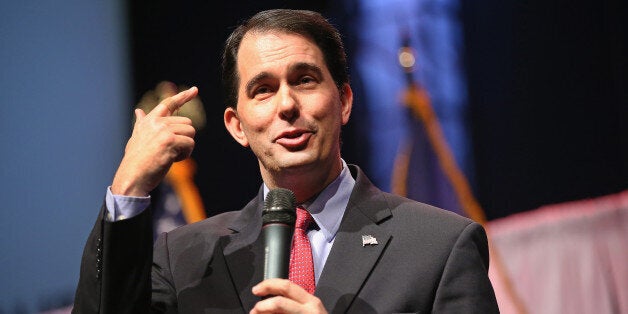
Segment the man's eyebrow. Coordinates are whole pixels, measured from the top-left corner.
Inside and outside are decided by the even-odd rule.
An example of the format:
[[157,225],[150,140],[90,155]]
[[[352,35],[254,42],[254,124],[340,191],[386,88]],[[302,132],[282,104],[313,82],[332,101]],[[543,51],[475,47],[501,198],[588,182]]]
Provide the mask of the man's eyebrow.
[[[289,67],[289,72],[310,71],[314,72],[319,78],[323,78],[323,72],[321,68],[317,65],[310,63],[304,62],[300,62],[294,64]],[[250,95],[253,89],[259,82],[273,76],[267,72],[261,72],[249,80],[246,85],[245,88],[246,95]]]
[[268,72],[261,72],[248,81],[245,88],[246,95],[250,95],[250,94],[257,83],[271,76]]
[[310,71],[315,72],[316,75],[321,78],[323,77],[323,72],[321,68],[318,65],[310,63],[304,62],[299,62],[289,67],[289,72],[304,71]]

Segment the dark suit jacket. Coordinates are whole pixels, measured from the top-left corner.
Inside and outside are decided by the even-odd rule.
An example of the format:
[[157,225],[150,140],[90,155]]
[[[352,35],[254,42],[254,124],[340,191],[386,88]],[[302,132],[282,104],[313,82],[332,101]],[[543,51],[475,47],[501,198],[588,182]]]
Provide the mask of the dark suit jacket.
[[[380,191],[375,187],[357,166],[349,166],[356,184],[315,292],[330,313],[350,313],[497,313],[498,309],[493,290],[487,275],[489,261],[486,234],[480,225],[453,213]],[[247,313],[260,299],[251,293],[251,287],[263,280],[263,244],[261,240],[261,210],[263,206],[262,191],[240,211],[224,213],[161,235],[151,251],[151,219],[148,211],[130,219],[112,223],[99,219],[86,244],[81,267],[81,274],[75,300],[74,313],[146,313],[151,311],[169,313]],[[362,245],[362,235],[370,235],[376,239],[377,245]]]

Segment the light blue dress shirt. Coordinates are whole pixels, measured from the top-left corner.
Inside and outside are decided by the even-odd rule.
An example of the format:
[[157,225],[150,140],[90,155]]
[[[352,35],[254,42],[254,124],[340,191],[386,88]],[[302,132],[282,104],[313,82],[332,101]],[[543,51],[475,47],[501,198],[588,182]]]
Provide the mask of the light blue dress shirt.
[[[321,192],[313,201],[302,204],[312,216],[319,229],[310,228],[307,233],[311,246],[314,265],[315,276],[315,280],[317,284],[325,263],[330,251],[353,189],[355,181],[343,159],[343,169],[340,175]],[[268,187],[264,184],[264,200],[269,191]]]
[[115,195],[111,192],[111,188],[109,185],[105,200],[107,211],[107,221],[118,221],[134,217],[144,211],[150,204],[150,196],[143,197],[139,197],[119,195]]
[[[317,284],[332,246],[341,221],[348,203],[352,191],[355,184],[355,180],[351,175],[345,161],[342,160],[343,168],[340,175],[331,183],[313,200],[302,205],[309,211],[318,227],[310,229],[307,234],[311,244],[314,264],[315,278]],[[134,197],[114,195],[108,186],[106,198],[107,218],[111,221],[116,221],[130,218],[137,215],[147,208],[150,203],[150,196],[144,197]],[[269,189],[264,183],[264,200]]]

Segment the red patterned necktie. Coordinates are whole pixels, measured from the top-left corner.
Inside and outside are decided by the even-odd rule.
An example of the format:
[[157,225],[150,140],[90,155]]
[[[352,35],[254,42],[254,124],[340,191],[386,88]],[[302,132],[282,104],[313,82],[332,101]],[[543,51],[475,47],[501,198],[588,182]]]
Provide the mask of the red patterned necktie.
[[310,213],[301,206],[300,206],[295,209],[297,214],[294,233],[293,237],[289,268],[289,280],[299,285],[311,294],[313,294],[315,290],[315,282],[313,261],[310,243],[306,233],[308,226],[314,221]]

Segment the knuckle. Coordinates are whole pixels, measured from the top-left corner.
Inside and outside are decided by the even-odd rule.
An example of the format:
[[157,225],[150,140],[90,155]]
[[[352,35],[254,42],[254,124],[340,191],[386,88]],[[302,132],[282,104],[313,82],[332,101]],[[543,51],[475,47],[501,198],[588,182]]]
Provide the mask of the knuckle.
[[314,298],[314,301],[313,299],[312,303],[315,307],[320,309],[324,307],[323,306],[322,301],[318,298]]
[[286,301],[286,299],[281,297],[276,297],[272,300],[273,305],[273,309],[278,309],[285,308],[287,304]]
[[164,143],[168,145],[169,146],[175,143],[176,139],[175,135],[171,133],[167,132],[163,132],[162,134]]
[[172,99],[172,97],[169,97],[165,99],[158,105],[160,105],[166,109],[171,109]]
[[260,312],[265,312],[274,311],[272,310],[276,309],[276,298],[271,298],[264,301],[257,303],[256,307],[255,308]]
[[282,280],[279,284],[279,288],[284,294],[288,292],[291,288],[291,284],[290,281],[286,280]]
[[145,125],[144,128],[146,128],[158,131],[163,130],[165,127],[165,125],[162,120],[161,120],[157,118],[149,118],[151,119],[146,119],[139,123],[143,123]]

